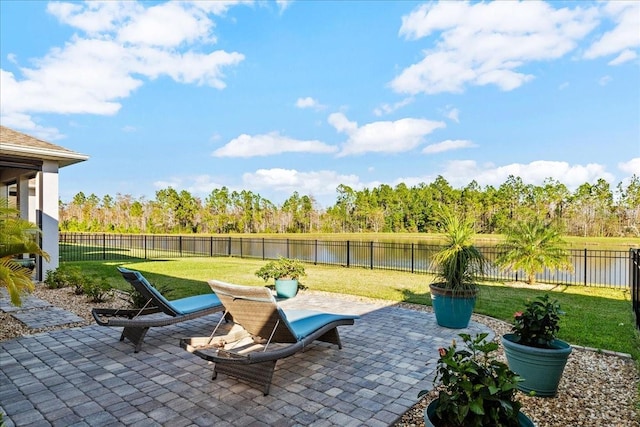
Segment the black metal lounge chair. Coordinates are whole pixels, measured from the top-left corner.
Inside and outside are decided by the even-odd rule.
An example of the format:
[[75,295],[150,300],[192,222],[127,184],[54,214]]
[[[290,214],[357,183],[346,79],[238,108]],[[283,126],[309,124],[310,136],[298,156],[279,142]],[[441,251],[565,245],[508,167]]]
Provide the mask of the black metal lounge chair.
[[[243,286],[230,284],[214,280],[207,281],[225,307],[225,314],[209,337],[198,337],[182,339],[180,343],[182,348],[208,361],[215,363],[213,375],[214,380],[219,372],[263,386],[264,395],[268,394],[277,361],[304,350],[315,340],[336,344],[340,349],[342,346],[337,327],[343,325],[352,325],[359,316],[327,313],[309,310],[284,310],[280,308],[270,290],[265,287]],[[228,315],[233,319],[234,325],[227,334],[215,336],[222,322]]]
[[118,270],[122,275],[147,301],[144,307],[140,309],[124,309],[96,308],[92,309],[92,314],[98,325],[114,327],[124,327],[120,340],[127,338],[134,344],[136,354],[140,350],[145,336],[150,327],[156,327],[165,326],[211,314],[225,309],[217,296],[213,293],[198,295],[170,301],[165,298],[140,272],[118,267]]

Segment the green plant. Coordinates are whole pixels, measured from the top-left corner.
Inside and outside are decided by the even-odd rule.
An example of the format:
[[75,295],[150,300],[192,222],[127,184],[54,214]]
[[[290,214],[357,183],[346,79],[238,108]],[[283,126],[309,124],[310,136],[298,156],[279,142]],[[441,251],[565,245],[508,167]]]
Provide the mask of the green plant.
[[65,279],[61,273],[60,268],[53,270],[47,270],[45,274],[44,284],[50,289],[58,289],[63,287],[68,286],[68,284]]
[[522,345],[541,348],[549,348],[552,342],[556,337],[559,327],[560,315],[565,313],[560,310],[560,306],[557,300],[551,300],[548,294],[546,294],[526,303],[525,304],[525,310],[514,313],[514,323],[512,329],[514,333],[518,338],[516,342]]
[[26,253],[42,256],[46,261],[50,259],[48,254],[42,250],[37,242],[37,238],[41,231],[35,224],[20,218],[20,211],[9,207],[7,198],[0,198],[0,286],[7,289],[12,305],[21,306],[21,293],[25,291],[31,291],[34,287],[31,277],[32,270],[23,266],[14,259]]
[[[498,343],[486,340],[488,333],[482,333],[473,338],[468,334],[460,334],[465,346],[459,349],[454,340],[450,348],[440,348],[434,383],[439,384],[438,403],[436,410],[436,416],[443,425],[454,427],[509,426],[518,426],[518,413],[522,405],[516,398],[516,387],[521,378],[508,368],[506,364],[497,360],[493,354],[498,348]],[[427,394],[430,390],[421,390],[418,395],[418,399]]]
[[280,279],[298,279],[302,276],[306,276],[305,267],[301,261],[297,259],[291,259],[283,257],[280,257],[276,260],[270,261],[255,272],[256,276],[262,278],[265,282],[272,278],[277,280]]
[[91,277],[85,277],[82,284],[83,289],[83,293],[87,295],[91,302],[99,303],[104,301],[108,299],[112,292],[112,288],[109,283],[107,278],[103,277],[99,278],[95,276]]
[[456,291],[477,290],[477,280],[485,275],[486,257],[472,244],[475,233],[473,225],[471,221],[453,213],[449,209],[441,208],[438,214],[438,221],[445,236],[445,242],[443,248],[435,254],[433,260],[436,265],[436,272],[433,282],[441,287]]
[[512,270],[523,270],[527,277],[526,282],[532,285],[535,281],[535,274],[542,271],[546,268],[563,268],[573,271],[573,266],[570,262],[570,255],[566,248],[566,243],[563,239],[559,227],[553,223],[546,223],[539,219],[535,218],[525,221],[517,221],[506,230],[505,241],[498,245],[500,254],[496,260],[496,264],[505,269]]
[[51,289],[55,289],[73,286],[75,294],[83,294],[82,288],[84,279],[79,267],[74,266],[62,265],[54,270],[48,270],[46,273],[44,282],[47,287]]

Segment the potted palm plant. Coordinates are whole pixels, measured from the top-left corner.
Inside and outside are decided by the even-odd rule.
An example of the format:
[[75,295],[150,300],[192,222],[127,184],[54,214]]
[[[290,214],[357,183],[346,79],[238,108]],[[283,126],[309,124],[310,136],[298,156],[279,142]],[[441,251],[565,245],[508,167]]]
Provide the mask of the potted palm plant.
[[254,273],[266,282],[270,279],[275,279],[275,288],[277,296],[281,298],[290,298],[296,295],[300,284],[299,278],[306,275],[304,264],[300,260],[287,258],[283,257],[279,257],[278,259],[270,261]]
[[457,329],[464,328],[468,326],[475,303],[478,291],[477,281],[484,275],[486,259],[473,243],[475,232],[472,222],[446,209],[442,209],[439,214],[439,221],[445,235],[445,242],[443,248],[435,254],[433,260],[436,267],[435,277],[430,285],[430,292],[437,323],[441,326]]
[[[494,341],[487,341],[487,332],[473,337],[468,334],[459,334],[465,345],[461,348],[457,347],[455,340],[449,348],[440,348],[435,380],[437,397],[427,407],[424,412],[425,426],[430,427],[471,427],[494,426],[500,427],[521,426],[533,426],[532,421],[520,411],[522,405],[516,398],[517,393],[516,386],[522,380],[505,363],[496,359],[493,354],[498,348],[498,343]],[[431,390],[421,390],[417,398],[427,395]]]
[[519,390],[539,396],[546,397],[555,396],[566,364],[572,349],[570,345],[556,337],[558,330],[561,311],[557,300],[551,300],[548,294],[547,294],[525,304],[526,309],[515,313],[512,333],[503,335],[502,342],[509,367],[521,376],[523,380],[518,386]]

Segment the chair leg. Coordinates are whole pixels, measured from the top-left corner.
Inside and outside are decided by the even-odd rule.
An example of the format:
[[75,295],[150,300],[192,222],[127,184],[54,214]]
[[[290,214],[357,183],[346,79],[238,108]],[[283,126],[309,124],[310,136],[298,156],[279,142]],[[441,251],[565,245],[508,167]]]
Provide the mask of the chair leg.
[[342,349],[342,346],[340,338],[337,327],[336,327],[327,332],[318,338],[317,339],[317,340],[337,345],[339,349]]
[[217,373],[222,373],[233,377],[251,382],[255,384],[264,386],[263,391],[265,396],[269,394],[271,383],[277,360],[269,361],[252,364],[221,363],[217,362],[214,368],[213,380],[217,377]]
[[150,327],[124,327],[120,340],[123,341],[125,337],[131,341],[135,346],[134,352],[137,353],[140,351],[144,338],[146,334]]

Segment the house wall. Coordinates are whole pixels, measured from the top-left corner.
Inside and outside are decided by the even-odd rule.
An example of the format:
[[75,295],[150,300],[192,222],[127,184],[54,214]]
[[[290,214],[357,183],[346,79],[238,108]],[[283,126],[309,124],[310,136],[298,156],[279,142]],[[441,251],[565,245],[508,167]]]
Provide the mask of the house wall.
[[59,217],[58,197],[59,193],[58,163],[53,161],[48,161],[44,160],[42,167],[42,171],[38,172],[36,179],[36,197],[38,201],[38,219],[37,223],[40,227],[42,231],[42,241],[41,248],[51,256],[49,262],[43,259],[38,263],[36,275],[36,280],[43,280],[48,270],[55,270],[59,264],[59,231],[58,227]]

